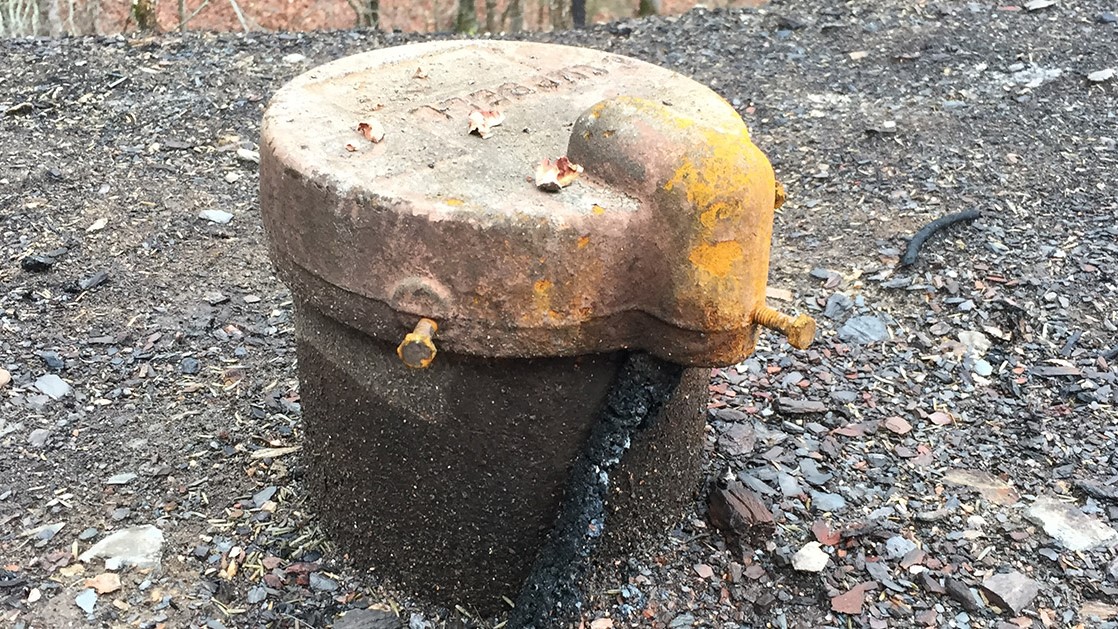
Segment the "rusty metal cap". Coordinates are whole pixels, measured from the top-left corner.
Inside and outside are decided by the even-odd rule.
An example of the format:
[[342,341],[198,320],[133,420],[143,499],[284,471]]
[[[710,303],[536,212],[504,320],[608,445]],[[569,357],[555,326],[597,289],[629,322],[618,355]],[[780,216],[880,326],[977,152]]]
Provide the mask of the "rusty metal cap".
[[[768,160],[752,143],[745,125],[731,106],[709,89],[674,72],[636,60],[587,49],[528,42],[435,42],[384,49],[340,59],[299,76],[276,93],[264,117],[261,145],[260,203],[273,260],[297,297],[356,329],[397,344],[422,317],[438,322],[439,349],[483,356],[574,355],[635,347],[682,364],[721,365],[739,362],[752,351],[762,316],[777,184]],[[532,177],[538,162],[566,155],[584,171],[574,183],[554,194],[537,189]],[[468,133],[474,110],[498,110],[505,119],[484,138]]]

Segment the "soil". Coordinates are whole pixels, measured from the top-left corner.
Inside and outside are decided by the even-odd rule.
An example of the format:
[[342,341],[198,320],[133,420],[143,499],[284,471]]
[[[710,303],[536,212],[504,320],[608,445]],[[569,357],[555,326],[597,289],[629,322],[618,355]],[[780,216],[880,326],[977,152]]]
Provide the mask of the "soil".
[[[805,0],[757,9],[705,11],[529,37],[629,54],[688,74],[724,95],[742,114],[790,194],[776,221],[771,281],[774,305],[815,315],[821,327],[814,347],[800,352],[765,334],[755,356],[736,367],[713,370],[705,463],[708,479],[737,479],[771,506],[777,533],[764,544],[740,549],[706,524],[702,497],[684,522],[623,562],[586,575],[583,621],[587,627],[1115,627],[1118,572],[1113,529],[1118,523],[1118,203],[1114,199],[1118,82],[1097,72],[1118,66],[1114,4],[1100,0],[1021,6],[968,2],[833,2]],[[12,380],[0,389],[0,615],[9,626],[356,626],[339,613],[372,607],[410,627],[495,626],[503,620],[424,605],[394,589],[392,574],[359,572],[318,529],[306,502],[290,295],[271,273],[256,205],[256,127],[268,96],[293,75],[342,55],[428,36],[338,31],[309,34],[201,35],[0,41],[0,283],[0,364]],[[74,559],[109,531],[152,523],[164,533],[159,569],[124,569],[115,591],[100,562]],[[913,267],[896,268],[909,236],[936,217],[972,208],[984,217],[949,228],[927,241]],[[231,213],[225,224],[198,217],[206,209]],[[78,607],[99,587],[90,615]]]

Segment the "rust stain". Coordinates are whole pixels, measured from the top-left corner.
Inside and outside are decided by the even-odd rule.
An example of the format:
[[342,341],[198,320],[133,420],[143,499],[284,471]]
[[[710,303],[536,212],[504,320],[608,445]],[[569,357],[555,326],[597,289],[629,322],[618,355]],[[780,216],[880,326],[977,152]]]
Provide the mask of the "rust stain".
[[729,226],[734,233],[742,231],[733,227],[741,224],[750,210],[747,206],[750,202],[748,169],[743,169],[743,165],[748,164],[747,154],[743,149],[751,145],[747,133],[733,134],[703,130],[706,151],[684,159],[663,186],[665,192],[680,191],[698,214],[698,222],[695,226],[689,259],[696,269],[710,276],[731,281],[736,288],[743,274],[734,271],[745,258],[740,236],[730,241],[720,236],[726,230],[719,227]]
[[578,239],[577,244],[577,249],[582,249],[589,245],[590,239],[590,235],[583,235]]
[[710,244],[703,242],[695,246],[690,252],[689,259],[693,265],[712,276],[720,278],[728,278],[737,262],[741,260],[744,254],[741,245],[735,241],[728,241]]
[[553,284],[550,280],[544,279],[539,279],[534,282],[533,289],[535,296],[534,302],[536,315],[530,315],[530,318],[540,322],[554,317],[553,313],[551,296]]

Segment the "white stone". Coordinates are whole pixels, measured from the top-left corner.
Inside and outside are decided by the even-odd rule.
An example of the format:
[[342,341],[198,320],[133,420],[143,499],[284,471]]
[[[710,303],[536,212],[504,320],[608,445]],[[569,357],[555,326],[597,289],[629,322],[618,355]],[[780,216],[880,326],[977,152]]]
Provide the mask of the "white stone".
[[822,545],[818,542],[809,542],[802,547],[792,558],[792,564],[794,569],[806,572],[819,572],[823,570],[829,561],[829,557],[826,552],[822,550]]
[[1084,514],[1076,505],[1063,502],[1048,496],[1041,496],[1027,509],[1026,516],[1043,527],[1046,533],[1070,551],[1084,551],[1101,546],[1118,543],[1118,532],[1100,520]]
[[220,224],[227,224],[234,218],[233,214],[222,210],[210,209],[199,212],[199,218]]
[[164,538],[161,529],[151,525],[143,525],[119,530],[101,540],[79,556],[79,561],[86,562],[98,558],[103,558],[107,569],[114,570],[126,566],[133,566],[139,568],[154,568],[160,566],[162,546]]

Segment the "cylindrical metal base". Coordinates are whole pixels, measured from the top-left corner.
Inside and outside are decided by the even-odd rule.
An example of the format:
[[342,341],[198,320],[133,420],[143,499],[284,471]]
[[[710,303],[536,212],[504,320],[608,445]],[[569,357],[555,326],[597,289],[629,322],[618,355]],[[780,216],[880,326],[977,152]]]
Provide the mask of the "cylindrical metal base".
[[[564,358],[488,359],[441,352],[429,369],[411,370],[397,358],[394,346],[365,335],[326,316],[310,305],[297,305],[299,375],[306,433],[305,455],[312,498],[327,530],[347,555],[418,596],[445,605],[460,604],[484,614],[502,609],[502,597],[515,599],[560,512],[572,463],[578,458],[623,361],[623,353]],[[707,382],[705,369],[687,369],[670,401],[633,439],[609,494],[605,532],[610,547],[629,548],[632,538],[663,528],[678,516],[696,488]]]

